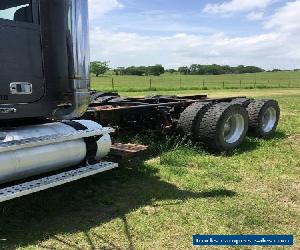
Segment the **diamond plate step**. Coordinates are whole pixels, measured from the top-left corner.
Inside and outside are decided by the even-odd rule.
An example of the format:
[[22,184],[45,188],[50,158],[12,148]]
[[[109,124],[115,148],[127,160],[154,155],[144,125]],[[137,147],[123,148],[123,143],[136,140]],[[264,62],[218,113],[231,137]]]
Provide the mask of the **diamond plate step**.
[[68,171],[50,176],[45,177],[13,186],[0,189],[0,202],[2,202],[33,193],[34,193],[61,185],[90,176],[94,175],[98,173],[110,170],[119,166],[117,163],[107,162],[102,162],[97,164],[84,167],[81,167],[77,169]]
[[0,145],[0,153],[5,152],[12,151],[25,148],[37,147],[51,144],[56,143],[74,140],[96,136],[104,135],[110,133],[114,132],[114,129],[110,128],[101,128],[103,129],[77,131],[72,133],[66,134],[59,134],[48,136],[36,137],[25,139],[6,142],[1,142]]

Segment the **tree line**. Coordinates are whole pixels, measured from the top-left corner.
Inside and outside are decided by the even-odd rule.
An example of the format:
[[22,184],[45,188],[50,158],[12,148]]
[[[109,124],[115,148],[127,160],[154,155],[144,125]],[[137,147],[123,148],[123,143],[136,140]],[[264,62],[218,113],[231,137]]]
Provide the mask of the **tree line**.
[[178,70],[179,73],[185,75],[211,75],[232,74],[238,74],[251,73],[255,73],[264,72],[265,70],[261,68],[254,66],[248,66],[240,65],[236,67],[232,67],[228,65],[219,65],[215,64],[209,65],[193,64],[190,66],[179,67]]
[[[127,68],[123,67],[119,67],[115,69],[113,69],[113,72],[117,75],[127,75],[146,76],[151,75],[158,76],[164,73],[165,73],[165,69],[162,65],[156,64],[158,65],[150,66],[140,66],[136,67],[136,66],[127,67]],[[90,69],[91,73],[95,74],[96,76],[97,77],[104,74],[109,70],[110,70],[109,66],[109,62],[93,61],[95,62],[91,62]]]
[[151,66],[137,66],[139,67],[134,66],[126,67],[128,68],[123,67],[119,67],[113,70],[116,75],[127,75],[146,76],[152,75],[155,76],[159,76],[164,73],[165,73],[165,69],[162,65],[158,64],[157,65]]
[[141,66],[119,67],[114,69],[110,69],[109,62],[93,61],[95,62],[91,62],[91,72],[97,76],[105,74],[109,70],[113,70],[115,75],[125,75],[148,76],[152,75],[155,76],[159,76],[166,72],[172,74],[176,74],[174,73],[185,75],[210,75],[233,74],[257,73],[266,71],[264,69],[254,66],[248,66],[240,65],[236,67],[232,67],[228,65],[220,65],[214,64],[210,65],[194,64],[187,66],[180,67],[177,69],[165,69],[162,65],[158,64],[153,66]]

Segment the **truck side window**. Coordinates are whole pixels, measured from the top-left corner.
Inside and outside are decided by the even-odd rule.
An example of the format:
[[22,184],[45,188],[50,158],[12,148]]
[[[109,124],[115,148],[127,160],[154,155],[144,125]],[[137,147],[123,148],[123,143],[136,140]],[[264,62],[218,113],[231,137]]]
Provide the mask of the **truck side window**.
[[0,21],[1,19],[19,22],[33,22],[32,7],[31,0],[1,0],[0,3]]

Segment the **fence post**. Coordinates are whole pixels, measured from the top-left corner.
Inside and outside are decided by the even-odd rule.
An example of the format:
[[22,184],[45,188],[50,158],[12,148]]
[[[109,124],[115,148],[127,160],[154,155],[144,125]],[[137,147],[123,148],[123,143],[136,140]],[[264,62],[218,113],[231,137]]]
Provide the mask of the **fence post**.
[[114,78],[112,76],[112,88],[113,92],[115,89],[114,82]]
[[182,87],[182,78],[180,76],[180,90]]
[[255,80],[254,84],[254,88],[256,88],[257,82],[256,78]]
[[205,80],[203,78],[203,90],[205,87]]
[[150,78],[149,83],[150,85],[149,86],[151,91],[152,87],[152,79]]
[[225,81],[223,81],[223,90],[225,87]]
[[242,80],[240,80],[240,90],[242,87]]

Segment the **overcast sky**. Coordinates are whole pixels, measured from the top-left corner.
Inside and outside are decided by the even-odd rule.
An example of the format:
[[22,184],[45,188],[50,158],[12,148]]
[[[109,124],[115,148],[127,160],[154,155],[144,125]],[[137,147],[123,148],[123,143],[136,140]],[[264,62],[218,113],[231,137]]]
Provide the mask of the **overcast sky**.
[[187,0],[89,0],[90,10],[91,50],[91,60],[109,60],[111,66],[152,65],[160,63],[169,68],[196,63],[203,64],[228,64],[232,66],[243,64],[260,66],[266,69],[281,68],[300,68],[300,0],[293,1],[279,0],[215,0],[211,1]]

